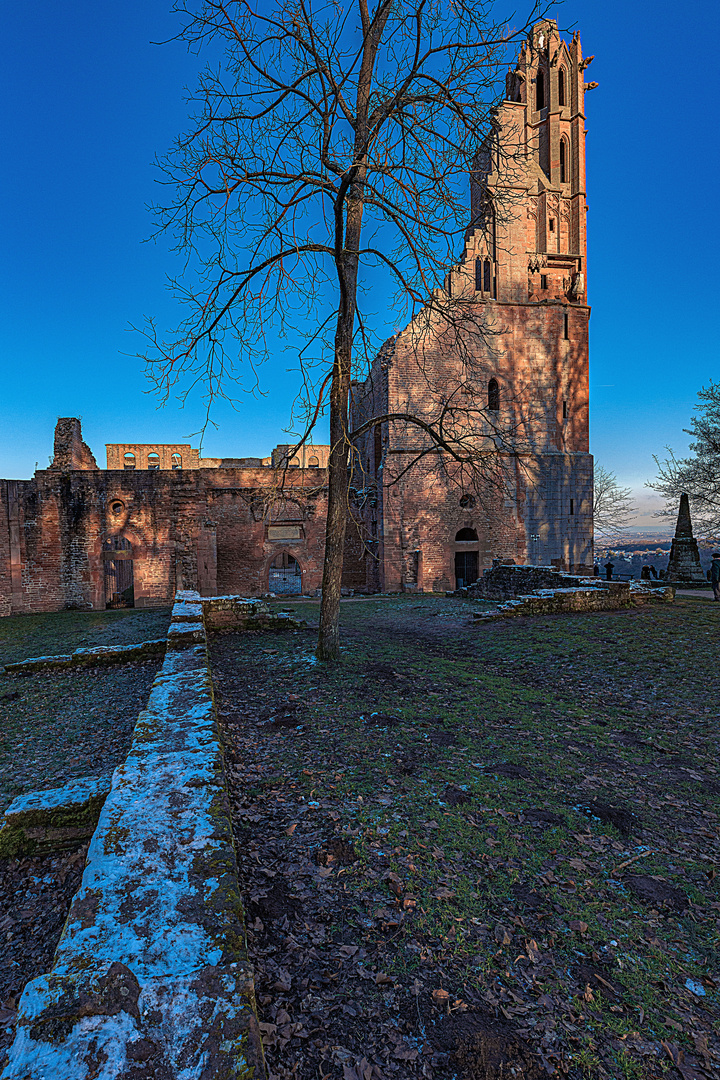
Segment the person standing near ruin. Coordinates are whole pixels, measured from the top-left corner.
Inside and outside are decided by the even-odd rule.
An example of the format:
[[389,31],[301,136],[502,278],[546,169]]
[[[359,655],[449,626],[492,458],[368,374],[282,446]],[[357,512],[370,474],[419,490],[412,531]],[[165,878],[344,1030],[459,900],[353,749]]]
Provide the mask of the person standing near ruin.
[[715,552],[712,556],[711,570],[710,577],[715,601],[720,601],[720,552]]
[[606,573],[606,580],[612,580],[612,577],[614,566],[612,562],[608,561],[604,566]]

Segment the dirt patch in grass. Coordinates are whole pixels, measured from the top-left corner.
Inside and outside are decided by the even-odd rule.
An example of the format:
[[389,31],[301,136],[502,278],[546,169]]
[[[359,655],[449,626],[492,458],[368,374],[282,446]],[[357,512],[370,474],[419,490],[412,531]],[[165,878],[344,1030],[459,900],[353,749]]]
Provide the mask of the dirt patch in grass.
[[11,616],[0,620],[0,666],[37,656],[67,654],[80,647],[126,645],[165,637],[170,618],[170,608],[147,611],[130,609],[114,611],[92,611],[88,612],[66,611],[34,615]]
[[14,1037],[18,1001],[27,982],[50,969],[72,898],[79,886],[85,863],[87,844],[73,851],[40,858],[0,859],[0,1065]]
[[18,687],[7,699],[0,702],[0,810],[4,810],[13,798],[28,791],[58,787],[77,777],[109,775],[126,758],[139,712],[144,709],[158,668],[158,658],[147,662],[72,671],[44,671],[29,675],[6,676],[4,681]]
[[688,907],[689,901],[685,892],[668,884],[668,882],[656,877],[644,875],[628,875],[625,879],[625,883],[630,891],[641,900],[657,908],[668,906],[682,911]]
[[438,1058],[445,1054],[449,1068],[465,1080],[541,1080],[547,1073],[538,1056],[531,1051],[526,1043],[518,1034],[514,1026],[487,1013],[478,1011],[465,1011],[448,1015],[437,1023],[431,1037],[432,1045],[439,1051]]
[[[19,793],[61,786],[71,779],[109,774],[126,756],[139,712],[144,708],[161,659],[155,657],[148,661],[107,667],[35,672],[30,675],[0,675],[0,811]],[[169,611],[143,613],[131,610],[87,613],[70,612],[0,619],[0,661],[21,660],[35,655],[64,654],[81,645],[124,644],[164,636],[169,620]]]
[[[225,635],[211,642],[217,700],[223,723],[244,896],[250,913],[248,936],[271,1075],[278,1080],[385,1080],[423,1077],[438,1080],[515,1076],[654,1080],[675,1075],[712,1078],[720,1075],[718,836],[717,775],[720,674],[716,666],[717,614],[713,606],[690,600],[646,610],[473,625],[470,604],[431,596],[343,604],[344,662],[334,667],[315,663],[311,629],[278,637]],[[281,728],[262,718],[278,702],[299,703],[295,725]],[[312,606],[297,604],[303,618],[312,619]]]

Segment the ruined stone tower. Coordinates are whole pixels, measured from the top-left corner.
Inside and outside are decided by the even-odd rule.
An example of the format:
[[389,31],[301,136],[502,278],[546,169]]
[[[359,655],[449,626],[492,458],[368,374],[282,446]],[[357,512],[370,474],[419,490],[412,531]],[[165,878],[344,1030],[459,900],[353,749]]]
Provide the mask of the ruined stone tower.
[[459,481],[450,464],[443,474],[432,454],[410,467],[420,442],[417,430],[397,422],[383,425],[382,435],[360,446],[360,455],[377,481],[377,507],[365,512],[364,531],[373,555],[368,557],[368,577],[374,565],[379,588],[439,590],[470,583],[495,557],[580,571],[592,565],[592,459],[589,453],[588,330],[590,310],[587,304],[584,72],[592,58],[583,60],[579,35],[564,43],[553,20],[536,23],[507,76],[506,97],[495,112],[493,127],[479,152],[471,185],[471,214],[462,261],[449,272],[444,288],[450,300],[466,304],[468,329],[463,342],[437,325],[434,332],[419,331],[417,319],[384,345],[365,384],[356,388],[355,422],[387,412],[411,411],[429,418],[450,387],[461,386],[485,412],[477,427],[502,429],[507,454],[502,484]]

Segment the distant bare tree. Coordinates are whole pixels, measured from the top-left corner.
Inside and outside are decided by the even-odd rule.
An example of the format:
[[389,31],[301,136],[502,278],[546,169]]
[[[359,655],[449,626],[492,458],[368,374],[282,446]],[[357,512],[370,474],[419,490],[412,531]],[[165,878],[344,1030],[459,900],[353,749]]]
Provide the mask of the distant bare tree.
[[638,509],[632,505],[631,488],[624,488],[619,485],[616,475],[608,471],[601,465],[596,464],[594,471],[594,496],[593,509],[595,537],[606,540],[616,539],[630,526],[632,514]]
[[[150,376],[165,398],[175,386],[203,387],[208,405],[244,378],[251,389],[256,383],[258,365],[272,354],[271,329],[297,351],[303,389],[295,415],[303,445],[323,411],[329,409],[330,445],[327,528],[318,656],[327,660],[339,657],[339,608],[353,435],[349,430],[350,383],[379,346],[362,303],[372,293],[379,308],[393,304],[399,323],[417,318],[436,333],[453,336],[461,347],[473,333],[485,334],[478,305],[443,286],[468,224],[468,175],[497,167],[503,151],[494,138],[498,77],[512,43],[524,37],[544,5],[535,1],[526,22],[511,28],[495,15],[491,0],[255,0],[180,0],[174,9],[185,18],[180,36],[193,50],[208,46],[214,59],[201,75],[193,126],[161,164],[174,197],[158,210],[160,228],[173,233],[193,281],[172,283],[188,314],[176,333],[166,338],[148,324]],[[511,434],[471,396],[477,379],[469,369],[464,389],[453,387],[434,415],[370,416],[365,426],[391,420],[415,426],[429,446],[463,467],[498,481],[498,457],[511,449]],[[303,341],[298,328],[311,316],[312,327]],[[468,405],[480,416],[470,425]]]
[[663,514],[672,517],[676,516],[681,493],[688,493],[696,532],[711,540],[720,537],[720,383],[710,381],[708,386],[701,389],[698,394],[699,401],[689,429],[683,429],[694,439],[690,444],[690,456],[678,459],[671,449],[667,447],[668,457],[664,459],[655,458],[659,476],[647,485],[657,491],[669,502]]

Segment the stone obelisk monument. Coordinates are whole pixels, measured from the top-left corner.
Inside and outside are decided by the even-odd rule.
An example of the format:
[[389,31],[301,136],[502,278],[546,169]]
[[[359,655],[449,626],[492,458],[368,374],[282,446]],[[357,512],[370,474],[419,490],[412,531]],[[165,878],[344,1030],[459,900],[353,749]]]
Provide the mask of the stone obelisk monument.
[[706,576],[701,567],[697,542],[693,536],[688,495],[683,493],[681,498],[675,534],[672,544],[665,580],[671,582],[682,583],[696,586],[701,584],[707,586]]

